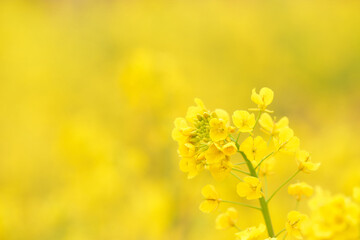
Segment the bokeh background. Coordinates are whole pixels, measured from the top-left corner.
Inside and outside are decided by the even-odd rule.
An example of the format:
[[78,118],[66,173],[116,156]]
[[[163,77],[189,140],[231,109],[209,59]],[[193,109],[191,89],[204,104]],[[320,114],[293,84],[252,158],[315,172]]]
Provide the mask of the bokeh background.
[[[132,1],[40,0],[1,0],[0,8],[0,239],[12,240],[33,239],[39,240],[192,239],[233,239],[234,230],[218,231],[214,228],[215,213],[209,216],[200,212],[198,206],[201,200],[200,190],[204,184],[211,183],[220,188],[225,199],[239,200],[234,191],[236,182],[232,179],[216,182],[205,173],[190,181],[179,169],[176,143],[170,138],[174,117],[183,116],[195,97],[200,97],[210,109],[222,108],[230,112],[255,106],[250,101],[251,88],[267,86],[274,90],[275,98],[271,107],[279,117],[285,115],[290,118],[290,125],[301,139],[302,147],[312,152],[314,161],[323,163],[318,173],[299,177],[313,185],[319,185],[335,193],[351,194],[352,187],[360,184],[360,13],[360,2],[354,0],[234,1],[194,1],[136,0]],[[276,229],[281,230],[287,212],[296,205],[283,190],[271,206]],[[296,167],[294,160],[277,164],[276,174],[268,179],[273,189]],[[239,209],[243,226],[261,221],[261,216],[251,210]],[[300,210],[307,212],[307,205],[303,203]]]

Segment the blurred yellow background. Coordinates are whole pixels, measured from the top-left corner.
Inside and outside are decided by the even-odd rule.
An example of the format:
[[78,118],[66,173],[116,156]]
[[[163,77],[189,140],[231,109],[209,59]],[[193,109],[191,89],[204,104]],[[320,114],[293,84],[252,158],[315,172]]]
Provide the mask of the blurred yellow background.
[[[72,240],[159,239],[233,239],[234,229],[223,232],[214,230],[214,214],[206,215],[197,210],[201,200],[200,189],[207,182],[219,187],[228,199],[237,199],[234,189],[236,183],[232,178],[218,183],[205,173],[190,181],[179,169],[176,143],[171,138],[174,117],[184,116],[188,106],[193,104],[194,97],[200,97],[209,109],[222,108],[231,113],[235,110],[254,107],[250,100],[251,89],[266,86],[274,90],[275,98],[271,107],[279,117],[286,115],[305,149],[312,152],[314,161],[323,163],[320,170],[311,176],[301,176],[301,179],[335,192],[350,194],[353,186],[360,185],[360,123],[360,2],[335,0],[255,1],[191,1],[141,0],[137,1],[35,0],[29,1],[1,0],[0,8],[0,239]],[[276,229],[280,230],[288,211],[295,205],[284,189],[271,206]],[[296,164],[292,162],[277,165],[277,174],[269,178],[271,186],[278,186]],[[244,225],[261,220],[261,215],[250,210],[239,209]],[[301,208],[305,213],[308,207],[304,203]]]

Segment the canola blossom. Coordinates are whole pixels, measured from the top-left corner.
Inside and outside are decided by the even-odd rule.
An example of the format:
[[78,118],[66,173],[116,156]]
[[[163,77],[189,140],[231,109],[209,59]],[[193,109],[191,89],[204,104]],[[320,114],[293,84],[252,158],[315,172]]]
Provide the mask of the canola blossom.
[[[234,205],[216,216],[215,225],[217,229],[235,228],[236,232],[234,238],[240,240],[293,239],[345,239],[358,239],[360,235],[360,187],[354,187],[353,198],[340,195],[334,197],[325,193],[317,186],[317,192],[313,198],[314,188],[305,182],[291,182],[302,174],[309,174],[314,172],[320,167],[320,163],[313,161],[309,152],[300,148],[300,140],[289,126],[289,119],[285,116],[276,121],[273,110],[268,109],[269,105],[273,102],[274,94],[270,88],[263,88],[258,92],[253,88],[251,99],[257,106],[248,110],[236,110],[232,115],[233,127],[230,121],[229,115],[225,110],[217,109],[213,111],[206,108],[203,102],[199,99],[195,99],[196,105],[189,107],[185,118],[177,118],[172,135],[174,140],[178,142],[178,153],[180,157],[180,170],[186,173],[189,179],[193,178],[204,171],[209,171],[215,180],[224,180],[229,177],[235,177],[238,182],[235,190],[239,199],[245,199],[251,201],[250,205],[241,201],[222,199],[214,185],[206,185],[202,190],[203,199],[199,208],[202,212],[207,213],[217,211],[220,204]],[[295,209],[290,211],[284,218],[283,229],[275,229],[270,212],[270,203],[278,192],[282,191],[286,186],[288,190],[288,194],[294,197],[296,205]],[[282,183],[270,194],[267,189],[267,176],[276,173],[276,164],[280,156],[285,154],[293,159],[295,168],[291,169],[288,179],[284,179]],[[256,226],[240,226],[239,218],[244,218],[235,207],[247,207],[261,212],[264,220]],[[311,197],[309,203],[310,213],[306,214],[298,210],[299,202]],[[237,154],[242,158],[241,162],[233,156]],[[254,199],[259,202],[258,207],[253,203]],[[280,163],[285,164],[291,165],[285,162]]]

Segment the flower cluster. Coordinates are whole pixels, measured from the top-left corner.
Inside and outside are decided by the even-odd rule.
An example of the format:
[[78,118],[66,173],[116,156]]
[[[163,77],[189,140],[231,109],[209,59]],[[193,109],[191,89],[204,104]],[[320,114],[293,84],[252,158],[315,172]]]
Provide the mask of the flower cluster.
[[[217,180],[222,180],[231,174],[239,180],[236,190],[239,197],[249,200],[258,199],[260,207],[238,202],[221,199],[219,194],[213,185],[207,185],[201,190],[204,199],[199,208],[203,212],[208,213],[214,211],[222,203],[238,205],[261,211],[265,221],[257,226],[251,226],[244,229],[237,225],[238,214],[236,209],[232,207],[217,217],[216,222],[216,229],[222,229],[233,227],[239,230],[235,237],[240,240],[253,240],[276,239],[281,235],[287,239],[302,239],[305,234],[304,230],[309,218],[305,215],[297,211],[291,211],[284,222],[284,228],[276,233],[273,228],[268,205],[276,194],[300,173],[310,173],[316,171],[321,164],[312,162],[310,153],[300,148],[300,141],[289,126],[289,121],[287,117],[283,117],[278,120],[272,115],[274,111],[267,109],[273,100],[274,95],[272,90],[268,88],[262,88],[258,93],[253,89],[251,99],[257,106],[248,110],[237,110],[232,115],[233,127],[230,123],[230,117],[226,111],[219,109],[211,111],[206,108],[201,100],[195,99],[196,106],[189,107],[185,118],[176,118],[172,136],[179,144],[178,152],[181,158],[180,163],[180,169],[188,174],[188,178],[193,178],[205,169],[210,171],[211,175]],[[269,196],[264,189],[265,180],[267,176],[273,173],[276,160],[278,153],[291,154],[296,160],[298,168],[294,170],[294,173]],[[296,198],[297,204],[304,196],[309,197],[313,194],[313,187],[303,182],[289,185],[288,193]],[[243,158],[243,162],[234,162],[230,157],[238,152]],[[239,174],[246,175],[242,178]]]

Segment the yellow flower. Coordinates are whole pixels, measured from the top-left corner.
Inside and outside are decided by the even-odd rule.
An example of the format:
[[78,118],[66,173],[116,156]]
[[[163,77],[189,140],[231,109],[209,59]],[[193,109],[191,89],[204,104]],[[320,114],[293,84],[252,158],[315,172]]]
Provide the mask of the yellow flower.
[[224,119],[212,118],[210,121],[210,136],[212,140],[212,141],[217,142],[226,139],[228,135],[228,127],[225,125],[227,124]]
[[267,176],[273,174],[273,171],[275,163],[275,158],[273,157],[271,157],[269,158],[264,161],[263,162],[260,167],[259,176]]
[[353,197],[356,201],[360,202],[360,187],[355,187],[353,190]]
[[176,118],[174,122],[175,127],[172,132],[172,138],[176,141],[180,143],[187,142],[191,133],[192,129],[193,128],[189,127],[185,119],[183,118]]
[[265,88],[261,88],[259,94],[257,94],[255,88],[252,91],[251,99],[254,103],[258,105],[259,110],[263,111],[266,110],[267,106],[271,104],[272,103],[274,94],[272,90],[268,88],[264,87]]
[[258,164],[261,159],[265,156],[267,149],[267,144],[260,135],[254,138],[251,136],[247,137],[242,143],[240,147],[240,151],[244,152],[247,157],[252,163],[255,167]]
[[193,144],[189,143],[183,143],[185,144],[180,144],[178,150],[179,155],[182,157],[193,157],[195,154],[195,146]]
[[225,155],[229,156],[233,155],[237,152],[237,148],[234,142],[230,142],[222,146],[222,151]]
[[204,104],[201,99],[195,98],[195,100],[196,106],[190,106],[187,111],[186,118],[186,120],[192,123],[193,123],[198,119],[198,115],[202,115],[206,112],[208,112]]
[[216,209],[218,206],[220,202],[219,196],[214,186],[212,185],[206,185],[206,186],[202,188],[202,194],[204,198],[204,199],[200,205],[199,207],[200,211],[204,212],[205,213],[209,213]]
[[293,130],[289,128],[286,128],[281,131],[280,132],[278,136],[274,138],[274,142],[276,150],[282,152],[292,153],[297,151],[299,148],[300,142],[298,138],[294,136],[294,134]]
[[303,239],[302,230],[303,224],[304,222],[307,218],[307,216],[296,211],[293,211],[289,212],[287,217],[287,221],[285,225],[288,236],[288,238]]
[[300,151],[298,151],[297,156],[298,169],[304,172],[304,173],[308,173],[316,171],[319,168],[320,164],[321,163],[314,163],[311,161],[311,157],[309,153],[309,152],[302,150]]
[[202,154],[198,158],[192,157],[184,157],[180,160],[179,165],[181,171],[189,173],[188,174],[188,179],[191,179],[198,175],[198,173],[202,171],[204,169],[205,163],[205,159]]
[[267,113],[263,113],[260,118],[259,121],[259,123],[264,131],[266,133],[272,136],[277,136],[283,129],[288,128],[289,121],[287,117],[285,117],[281,118],[278,122],[274,122],[271,116]]
[[240,197],[245,197],[249,200],[256,199],[263,197],[263,195],[261,191],[262,186],[260,181],[258,178],[250,176],[248,176],[244,178],[244,182],[242,182],[238,183],[237,188],[237,192]]
[[233,227],[235,226],[238,218],[238,213],[236,209],[231,207],[232,208],[228,208],[226,212],[224,213],[219,214],[216,219],[216,228],[219,229],[224,229],[228,228]]
[[239,232],[235,234],[239,240],[263,240],[265,234],[266,228],[264,224],[260,224],[259,227],[251,227],[243,231]]
[[226,178],[230,173],[233,166],[231,162],[230,161],[228,156],[223,156],[225,157],[218,162],[209,165],[209,170],[211,174],[214,178],[216,180],[222,180]]
[[300,183],[291,184],[288,188],[288,193],[293,196],[299,201],[303,195],[308,197],[312,196],[313,192],[313,188],[311,186],[304,182],[300,182]]
[[252,114],[248,113],[250,112],[237,110],[237,111],[234,112],[232,117],[234,125],[238,128],[240,132],[250,132],[253,130],[255,123],[255,116],[252,112]]

